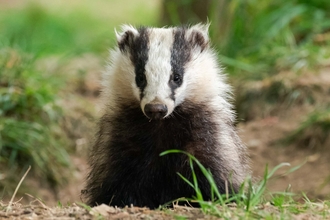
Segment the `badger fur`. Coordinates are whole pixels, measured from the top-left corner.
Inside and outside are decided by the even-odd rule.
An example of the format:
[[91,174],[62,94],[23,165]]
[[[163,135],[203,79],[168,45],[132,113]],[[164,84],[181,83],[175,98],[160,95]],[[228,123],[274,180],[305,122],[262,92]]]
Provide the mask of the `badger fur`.
[[[111,53],[111,60],[103,79],[103,90],[101,98],[104,105],[103,114],[99,122],[99,130],[91,154],[89,162],[91,167],[84,192],[88,204],[92,206],[103,203],[121,207],[126,205],[143,206],[153,208],[181,197],[192,198],[195,194],[194,190],[176,174],[180,173],[188,179],[193,180],[188,157],[183,154],[170,154],[160,157],[160,153],[172,149],[178,149],[194,155],[206,168],[210,170],[221,193],[226,193],[226,187],[232,193],[237,192],[242,182],[249,173],[245,149],[240,140],[233,125],[235,118],[230,101],[230,89],[218,64],[215,52],[210,47],[208,32],[208,25],[199,24],[189,27],[151,28],[145,27],[137,28],[127,25],[123,26],[121,31],[117,35],[118,46]],[[210,185],[200,170],[196,166],[195,170],[198,180],[199,186],[205,200],[211,200]]]

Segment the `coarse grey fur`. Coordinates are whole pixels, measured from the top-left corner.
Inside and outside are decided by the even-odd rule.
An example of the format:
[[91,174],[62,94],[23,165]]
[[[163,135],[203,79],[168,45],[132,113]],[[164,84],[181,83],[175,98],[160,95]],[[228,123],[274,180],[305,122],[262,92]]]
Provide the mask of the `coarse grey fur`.
[[[196,194],[191,187],[178,177],[177,172],[191,180],[191,172],[188,158],[183,154],[159,156],[161,152],[172,149],[177,149],[185,151],[195,156],[204,166],[210,170],[221,193],[225,193],[229,189],[230,194],[238,192],[240,185],[250,173],[246,151],[245,147],[238,136],[234,125],[235,115],[229,102],[231,91],[218,64],[215,52],[210,48],[208,34],[208,25],[199,24],[189,27],[157,28],[136,28],[126,25],[122,27],[122,31],[117,34],[118,46],[111,53],[111,60],[103,79],[102,103],[104,107],[94,145],[89,159],[90,169],[85,190],[83,192],[88,204],[92,206],[103,203],[119,206],[131,205],[142,206],[153,208],[181,197],[192,197]],[[195,168],[201,192],[206,200],[211,199],[209,183],[198,168]],[[152,111],[164,110],[161,115],[157,112],[144,112],[147,105],[157,106]]]

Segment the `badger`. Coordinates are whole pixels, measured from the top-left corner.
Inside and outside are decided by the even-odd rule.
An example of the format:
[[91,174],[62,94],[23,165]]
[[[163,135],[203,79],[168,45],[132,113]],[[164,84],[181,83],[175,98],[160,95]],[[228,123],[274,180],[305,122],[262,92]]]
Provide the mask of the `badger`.
[[[192,173],[187,154],[171,154],[160,156],[162,152],[172,149],[177,149],[191,154],[207,169],[211,172],[220,193],[225,193],[227,189],[230,194],[237,193],[243,181],[249,173],[249,168],[246,150],[237,134],[235,126],[235,116],[231,103],[231,89],[218,63],[215,51],[211,48],[208,33],[208,23],[189,26],[160,28],[142,27],[136,28],[130,25],[124,25],[120,32],[116,32],[118,45],[110,53],[110,62],[102,80],[103,88],[101,99],[103,105],[102,116],[99,121],[98,130],[89,160],[90,169],[83,192],[88,204],[92,206],[103,204],[121,207],[128,205],[155,208],[179,198],[192,198],[195,194],[194,189],[181,179],[177,172],[192,182]],[[194,168],[198,181],[198,185],[204,200],[212,200],[210,184],[199,168]]]

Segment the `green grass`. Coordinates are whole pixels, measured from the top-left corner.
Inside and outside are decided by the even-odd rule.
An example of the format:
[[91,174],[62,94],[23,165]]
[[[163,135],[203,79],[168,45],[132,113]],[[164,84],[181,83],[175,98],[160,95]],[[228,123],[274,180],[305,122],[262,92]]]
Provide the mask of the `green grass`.
[[17,182],[17,174],[25,171],[26,167],[31,165],[34,172],[38,177],[56,185],[63,182],[65,178],[64,168],[69,167],[69,157],[67,151],[63,147],[65,139],[65,135],[62,131],[60,126],[61,116],[61,108],[55,103],[58,99],[58,79],[50,74],[42,74],[35,66],[35,59],[30,55],[20,51],[9,48],[4,48],[0,50],[0,158],[0,172],[8,176],[0,185],[6,188],[7,192],[11,192],[12,185],[6,181],[12,179]]
[[[296,71],[314,67],[321,64],[330,54],[326,51],[330,44],[329,41],[315,42],[317,36],[327,32],[330,27],[330,22],[329,3],[318,4],[321,1],[289,1],[281,0],[276,2],[269,0],[258,3],[254,0],[242,1],[244,0],[228,1],[225,8],[230,8],[219,15],[210,9],[211,19],[214,23],[211,30],[211,34],[222,55],[222,62],[230,68],[230,73],[243,74],[253,78],[262,78],[271,74],[275,74],[282,70],[286,69]],[[216,11],[220,7],[214,7]]]
[[[282,163],[275,167],[269,172],[267,165],[263,177],[259,182],[253,182],[249,176],[242,185],[239,192],[229,197],[226,195],[221,195],[219,192],[211,172],[204,167],[194,156],[186,152],[179,150],[169,150],[160,154],[160,156],[165,156],[172,153],[181,153],[188,156],[192,175],[192,182],[179,173],[177,173],[187,184],[195,190],[196,194],[193,198],[180,199],[179,201],[185,201],[198,202],[205,216],[211,216],[226,219],[238,218],[261,219],[290,219],[297,215],[313,215],[319,218],[323,218],[330,217],[330,211],[327,205],[330,201],[325,201],[322,203],[315,203],[309,200],[307,196],[304,194],[300,197],[305,201],[301,202],[297,202],[297,195],[292,193],[288,190],[284,192],[267,192],[267,184],[271,179],[275,177],[275,173],[281,168],[291,165],[287,163]],[[210,184],[212,197],[211,201],[205,201],[198,186],[197,178],[195,173],[195,169],[200,169]],[[303,166],[299,165],[300,166],[293,167],[286,171],[285,175],[287,175]]]

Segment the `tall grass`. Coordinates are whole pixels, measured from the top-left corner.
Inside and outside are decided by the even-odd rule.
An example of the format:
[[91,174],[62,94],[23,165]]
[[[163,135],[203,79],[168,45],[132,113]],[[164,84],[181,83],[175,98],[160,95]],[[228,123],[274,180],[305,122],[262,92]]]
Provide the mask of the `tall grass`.
[[[318,1],[289,1],[281,0],[276,2],[269,0],[258,2],[254,0],[233,0],[228,2],[222,10],[223,11],[228,9],[229,12],[220,14],[215,21],[212,31],[212,35],[219,46],[225,64],[238,70],[240,69],[254,75],[254,77],[277,73],[279,70],[288,69],[296,71],[306,68],[314,67],[330,55],[319,43],[329,48],[329,41],[325,41],[317,43],[316,40],[319,35],[327,32],[330,28],[330,20],[329,5],[324,2],[321,6]],[[217,28],[223,26],[222,22],[226,23],[226,30]],[[211,9],[213,17],[217,14]]]
[[[41,74],[39,70],[35,67],[35,61],[33,56],[20,51],[9,48],[2,48],[0,51],[0,166],[0,173],[5,174],[5,180],[15,179],[18,172],[25,171],[26,167],[31,165],[34,172],[40,179],[44,179],[54,185],[62,183],[65,178],[62,168],[69,167],[69,158],[63,144],[65,137],[60,127],[61,115],[61,110],[57,103],[58,79],[52,75],[46,74]],[[5,184],[6,190],[10,191],[11,185],[6,185],[6,181],[2,181],[0,185]]]
[[[187,184],[195,190],[196,194],[193,198],[187,198],[188,201],[198,202],[204,214],[207,214],[221,218],[230,218],[229,213],[234,212],[230,208],[234,202],[236,208],[245,210],[241,217],[253,217],[260,214],[260,218],[266,217],[267,213],[258,212],[263,209],[261,207],[269,201],[266,191],[268,181],[275,177],[275,173],[281,168],[285,166],[291,166],[287,163],[281,163],[269,171],[267,166],[266,166],[263,178],[257,182],[252,180],[251,177],[247,177],[245,182],[241,186],[239,192],[230,196],[220,193],[211,172],[207,169],[192,155],[186,152],[179,150],[169,150],[159,154],[162,156],[173,153],[179,153],[187,155],[192,173],[192,182],[179,173],[177,173]],[[195,173],[195,169],[200,169],[210,184],[211,201],[205,201],[198,185],[197,177]],[[274,193],[270,194],[273,205],[280,208],[294,201],[293,198],[294,194],[287,192],[282,192],[280,193]],[[284,175],[286,175],[300,168],[303,164],[288,169]]]

